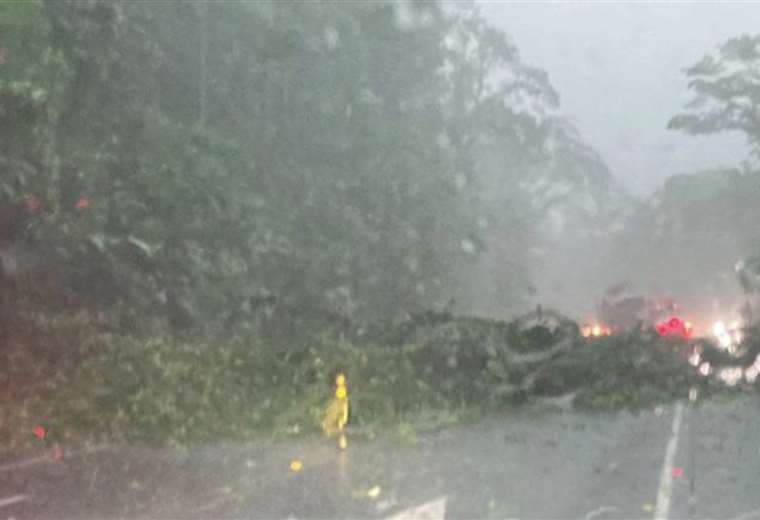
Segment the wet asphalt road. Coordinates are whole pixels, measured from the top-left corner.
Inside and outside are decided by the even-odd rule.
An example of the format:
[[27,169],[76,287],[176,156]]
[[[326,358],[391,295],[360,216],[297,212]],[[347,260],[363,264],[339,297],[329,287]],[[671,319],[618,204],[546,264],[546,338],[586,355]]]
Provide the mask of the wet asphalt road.
[[[432,518],[619,519],[654,518],[667,444],[674,444],[673,470],[665,472],[673,487],[665,510],[668,518],[716,518],[738,520],[760,520],[760,400],[748,398],[696,407],[684,406],[678,437],[671,442],[674,406],[637,414],[521,413],[491,418],[474,425],[462,425],[421,436],[417,445],[403,445],[391,437],[371,440],[351,439],[347,452],[339,452],[334,444],[318,438],[248,444],[219,444],[187,453],[123,448],[0,473],[0,498],[25,492],[30,499],[0,508],[0,519],[51,518]],[[290,471],[289,464],[296,457],[304,463],[299,472]]]
[[739,520],[760,520],[760,400],[754,399],[734,403],[712,404],[689,410],[685,413],[679,445],[675,460],[677,466],[684,467],[684,477],[675,483],[671,510],[671,518],[690,518],[690,497],[694,518],[725,518]]

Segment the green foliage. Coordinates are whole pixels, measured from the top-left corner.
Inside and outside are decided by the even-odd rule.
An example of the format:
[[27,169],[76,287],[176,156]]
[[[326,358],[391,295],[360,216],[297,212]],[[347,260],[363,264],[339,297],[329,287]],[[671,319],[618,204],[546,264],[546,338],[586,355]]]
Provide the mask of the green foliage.
[[[757,202],[760,192],[760,177],[756,171],[746,168],[730,168],[672,176],[665,184],[661,192],[648,203],[640,205],[629,217],[624,228],[615,234],[609,263],[613,265],[632,264],[631,278],[638,287],[657,287],[662,293],[671,292],[677,294],[685,307],[697,313],[701,305],[707,311],[704,301],[715,299],[725,302],[735,302],[740,293],[734,269],[738,260],[754,255],[760,240],[760,233],[754,223],[759,217]],[[749,282],[752,276],[750,268],[739,274],[739,282]],[[753,265],[751,260],[745,266]]]
[[[572,364],[563,353],[579,349],[577,330],[564,324],[558,330],[419,313],[457,294],[460,306],[494,315],[513,307],[529,292],[530,268],[545,212],[573,193],[590,194],[598,203],[608,193],[609,171],[577,132],[554,114],[560,100],[544,72],[523,62],[516,47],[475,10],[446,11],[435,3],[326,3],[304,2],[207,3],[49,0],[0,5],[0,25],[8,39],[0,86],[0,186],[6,201],[18,208],[29,195],[42,203],[19,239],[58,266],[52,287],[68,310],[85,307],[105,317],[80,326],[100,331],[84,334],[57,323],[74,348],[47,387],[51,401],[28,401],[39,416],[86,435],[174,443],[199,442],[223,435],[242,437],[254,431],[299,432],[315,429],[336,367],[348,371],[353,425],[394,424],[427,414],[429,422],[446,422],[461,409],[505,406],[536,392],[552,393],[579,384],[585,367]],[[535,386],[547,361],[569,366],[540,390]],[[272,318],[252,303],[261,294],[275,294],[278,308]],[[388,325],[358,326],[359,319],[397,319]],[[142,335],[150,316],[169,325]],[[30,283],[41,285],[39,273],[31,270]],[[28,307],[38,311],[42,297]]]
[[[688,366],[680,352],[679,344],[655,339],[655,336],[643,336],[636,333],[621,337],[604,338],[594,342],[574,364],[577,371],[572,380],[568,381],[568,388],[581,386],[575,400],[576,406],[593,409],[612,410],[627,408],[634,410],[651,407],[668,399],[685,399],[690,387],[699,383],[697,372]],[[578,384],[584,380],[589,381],[588,385]]]
[[[541,397],[573,395],[575,407],[594,410],[641,409],[685,397],[690,387],[697,386],[702,396],[737,393],[699,375],[686,363],[683,344],[657,339],[652,331],[589,341],[581,339],[575,327],[528,326],[522,321],[507,323],[430,314],[391,327],[362,341],[349,342],[329,332],[305,344],[280,343],[253,334],[243,339],[219,343],[180,340],[167,336],[138,337],[103,331],[101,320],[82,313],[51,320],[42,316],[30,317],[28,333],[14,333],[2,355],[0,379],[12,389],[0,402],[4,421],[0,433],[8,450],[30,445],[33,437],[23,435],[39,423],[49,428],[48,440],[75,443],[119,442],[184,445],[265,435],[286,436],[317,432],[338,370],[347,374],[351,414],[349,427],[356,435],[390,427],[400,442],[414,444],[419,433]],[[749,334],[747,361],[754,361],[756,341]],[[738,362],[705,355],[716,366]]]
[[[286,300],[360,317],[388,317],[426,308],[461,293],[460,305],[484,297],[472,280],[496,279],[492,314],[501,313],[527,292],[531,249],[542,210],[525,188],[546,177],[556,182],[564,170],[558,167],[548,176],[537,169],[550,155],[549,113],[559,101],[545,73],[524,63],[513,44],[473,9],[446,14],[438,4],[350,4],[260,2],[245,4],[47,0],[3,5],[2,20],[6,61],[0,65],[0,165],[4,197],[16,204],[29,194],[43,202],[31,235],[45,254],[54,251],[76,282],[69,305],[113,306],[121,301],[150,314],[161,313],[180,331],[224,333],[222,325],[246,299],[264,289]],[[487,250],[496,269],[488,273],[476,261]],[[583,174],[576,169],[565,180],[577,187]],[[86,210],[76,209],[83,197],[90,203]],[[504,254],[512,261],[495,263]]]
[[694,134],[709,134],[725,131],[739,131],[744,134],[755,155],[760,154],[760,126],[753,108],[760,102],[760,93],[758,86],[757,72],[760,65],[759,36],[744,35],[729,40],[720,46],[717,57],[713,55],[706,55],[702,60],[686,70],[686,75],[691,79],[689,86],[696,96],[687,106],[688,111],[671,118],[668,127]]
[[[317,432],[332,392],[335,373],[347,373],[351,431],[368,433],[390,426],[402,442],[414,442],[419,432],[436,429],[485,412],[507,409],[538,398],[573,395],[575,407],[594,410],[640,409],[686,397],[690,387],[699,387],[703,397],[727,392],[718,382],[701,377],[686,361],[684,344],[658,339],[652,331],[584,341],[569,324],[558,327],[534,326],[432,314],[390,327],[381,343],[372,338],[350,342],[331,333],[313,337],[309,343],[286,344],[252,334],[238,340],[215,343],[156,335],[144,338],[103,331],[99,320],[82,314],[54,320],[34,316],[31,337],[15,334],[2,354],[2,379],[14,390],[0,401],[5,424],[1,432],[11,449],[32,441],[18,437],[38,423],[47,425],[51,440],[94,443],[111,441],[180,445],[204,443],[222,439],[246,439],[258,435],[290,436]],[[737,360],[722,360],[715,356],[709,358],[717,367]],[[756,348],[742,362],[753,362]]]
[[[760,153],[760,129],[755,108],[760,101],[760,91],[758,81],[758,69],[760,65],[760,36],[744,35],[727,41],[720,46],[716,55],[706,55],[702,60],[685,71],[690,80],[689,87],[695,94],[694,99],[687,106],[688,111],[677,115],[671,119],[668,127],[694,134],[709,134],[726,131],[738,131],[744,134],[755,159]],[[713,215],[726,215],[729,220],[729,228],[724,225],[723,230],[731,228],[743,244],[738,255],[748,260],[738,273],[743,290],[750,292],[754,291],[751,281],[758,271],[754,266],[760,241],[756,228],[752,223],[757,219],[758,173],[745,165],[742,172],[733,172],[721,185],[713,190],[714,195],[705,201],[711,205]]]

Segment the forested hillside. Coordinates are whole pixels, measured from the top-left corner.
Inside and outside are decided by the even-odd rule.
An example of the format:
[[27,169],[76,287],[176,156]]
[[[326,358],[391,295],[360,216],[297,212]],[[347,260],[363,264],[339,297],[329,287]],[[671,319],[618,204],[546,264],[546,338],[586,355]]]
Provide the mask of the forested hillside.
[[[36,421],[52,424],[53,439],[185,442],[254,435],[255,431],[298,433],[316,429],[336,373],[346,372],[352,399],[352,427],[430,419],[435,424],[549,398],[593,409],[640,408],[683,397],[690,388],[717,392],[721,373],[698,373],[711,351],[709,340],[659,338],[652,323],[642,323],[611,338],[584,338],[575,321],[594,312],[595,297],[619,280],[708,302],[735,266],[748,292],[758,288],[757,173],[750,162],[725,171],[671,177],[654,201],[639,201],[628,195],[597,152],[563,114],[560,96],[543,70],[522,60],[517,43],[489,23],[474,6],[404,0],[381,2],[135,2],[123,0],[32,0],[0,3],[0,385],[0,440],[12,448],[23,445]],[[709,58],[688,71],[696,99],[670,126],[690,133],[741,130],[757,148],[757,39],[746,37],[726,43],[719,62]],[[736,359],[721,351],[709,363],[740,363],[755,375],[729,391],[751,388],[760,367],[760,341],[748,322],[746,340]]]
[[[3,58],[0,65],[2,201],[5,243],[29,245],[57,264],[58,283],[67,288],[64,304],[111,308],[118,303],[169,319],[177,329],[211,330],[237,322],[260,300],[271,296],[291,306],[321,309],[348,317],[391,317],[454,300],[458,311],[502,316],[520,310],[531,294],[538,250],[545,242],[545,216],[572,195],[603,201],[612,182],[606,167],[559,112],[559,97],[544,72],[522,61],[514,43],[469,7],[446,14],[434,3],[230,3],[43,1],[2,4]],[[22,262],[19,269],[39,272],[43,265]],[[49,301],[44,287],[33,287],[40,298]]]

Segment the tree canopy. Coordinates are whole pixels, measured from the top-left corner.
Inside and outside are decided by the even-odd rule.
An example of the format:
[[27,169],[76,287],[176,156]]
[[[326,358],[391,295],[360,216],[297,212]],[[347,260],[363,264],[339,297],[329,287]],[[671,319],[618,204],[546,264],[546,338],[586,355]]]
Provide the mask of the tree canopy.
[[34,208],[23,226],[26,238],[53,252],[74,276],[67,279],[68,291],[78,302],[118,305],[129,302],[181,324],[228,323],[260,295],[272,294],[289,305],[323,308],[349,316],[391,316],[455,299],[466,313],[486,307],[503,314],[531,292],[531,268],[547,211],[572,194],[586,194],[599,203],[606,199],[611,177],[602,160],[558,114],[559,98],[546,73],[523,62],[514,43],[470,6],[447,13],[437,4],[405,1],[340,4],[325,2],[188,3],[87,0],[44,0],[1,5],[3,36],[0,131],[3,205]]
[[724,131],[738,131],[745,135],[754,155],[760,154],[760,113],[757,108],[760,103],[760,36],[743,35],[729,40],[719,47],[717,54],[709,54],[684,71],[690,79],[689,88],[694,94],[692,101],[686,106],[686,111],[673,117],[668,124],[669,128],[683,131],[693,134],[708,134]]
[[[738,259],[757,253],[760,240],[755,224],[760,216],[757,205],[760,175],[752,161],[737,157],[737,163],[742,162],[741,167],[671,177],[666,184],[661,203],[661,214],[658,220],[657,235],[675,245],[687,242],[693,246],[681,250],[688,253],[693,265],[703,268],[700,272],[705,273],[705,262],[712,264],[708,270],[715,271],[718,262],[726,272]],[[750,147],[750,153],[756,161],[760,155],[760,36],[743,35],[726,41],[718,48],[717,53],[709,54],[683,72],[690,78],[689,89],[695,94],[684,111],[670,119],[668,128],[696,135],[712,134],[725,131],[733,131],[743,133]],[[698,244],[709,245],[711,250],[698,252],[693,250]],[[757,265],[751,258],[747,265]]]

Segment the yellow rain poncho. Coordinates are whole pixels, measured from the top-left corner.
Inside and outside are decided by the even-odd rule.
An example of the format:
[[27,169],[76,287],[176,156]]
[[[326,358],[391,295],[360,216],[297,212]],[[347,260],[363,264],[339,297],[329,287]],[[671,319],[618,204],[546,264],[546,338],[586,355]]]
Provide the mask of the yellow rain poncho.
[[335,397],[330,402],[327,407],[324,419],[321,426],[329,438],[339,433],[339,445],[343,450],[346,446],[346,440],[344,432],[345,427],[348,420],[349,408],[346,384],[346,377],[342,374],[338,374],[336,381]]

